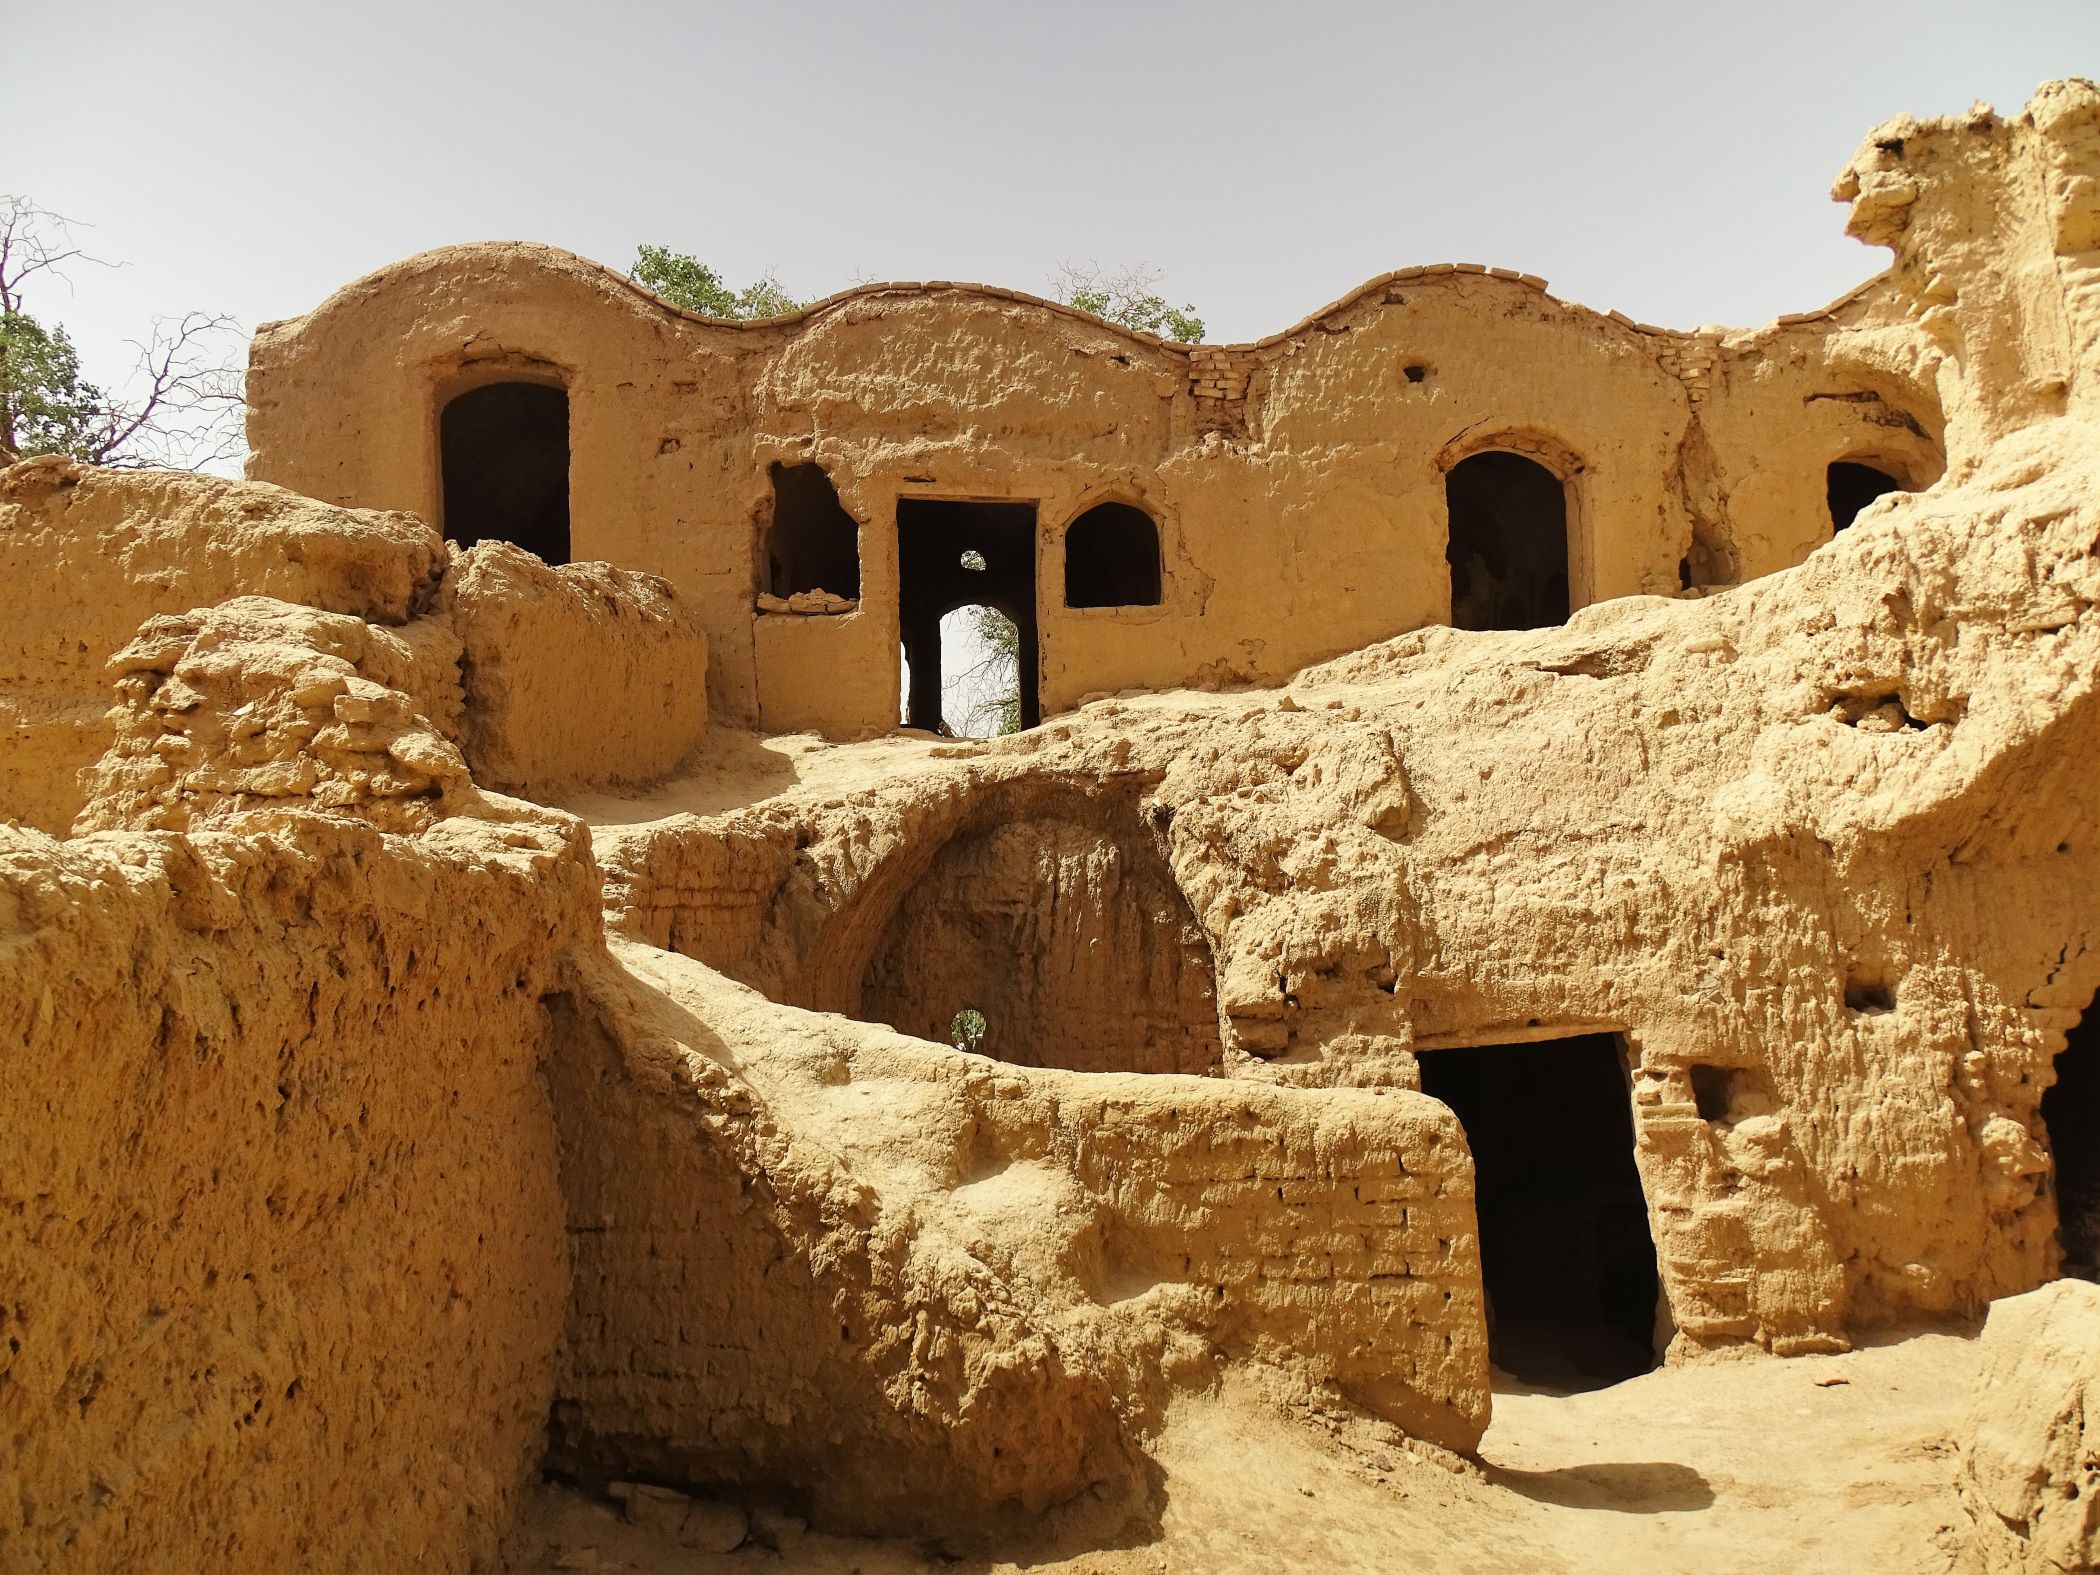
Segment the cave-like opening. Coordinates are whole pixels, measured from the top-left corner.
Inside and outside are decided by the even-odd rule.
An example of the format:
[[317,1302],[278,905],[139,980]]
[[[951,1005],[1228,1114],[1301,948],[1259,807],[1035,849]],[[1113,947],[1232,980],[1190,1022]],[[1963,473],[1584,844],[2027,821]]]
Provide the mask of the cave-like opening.
[[1646,1205],[1635,1163],[1632,1106],[1623,1042],[1616,1034],[1600,1033],[1548,1041],[1423,1052],[1419,1058],[1423,1090],[1451,1107],[1463,1126],[1474,1158],[1480,1251],[1490,1322],[1490,1354],[1495,1366],[1524,1382],[1563,1389],[1597,1389],[1655,1367],[1659,1276]]

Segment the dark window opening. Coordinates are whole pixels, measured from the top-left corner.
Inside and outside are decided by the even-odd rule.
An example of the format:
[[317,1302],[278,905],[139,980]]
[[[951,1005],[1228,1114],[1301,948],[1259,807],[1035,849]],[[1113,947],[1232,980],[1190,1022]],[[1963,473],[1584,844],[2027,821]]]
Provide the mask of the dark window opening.
[[1558,477],[1536,461],[1508,452],[1485,452],[1471,456],[1452,468],[1446,479],[1448,526],[1447,560],[1450,565],[1453,627],[1470,630],[1517,630],[1564,624],[1570,612],[1566,490]]
[[2065,1273],[2100,1280],[2100,1001],[2096,1001],[2072,1030],[2055,1064],[2056,1080],[2044,1093],[2041,1110],[2054,1163],[2054,1186],[2059,1218],[2059,1236],[2065,1255]]
[[1660,1284],[1648,1214],[1634,1160],[1632,1102],[1621,1040],[1611,1033],[1552,1041],[1425,1052],[1419,1056],[1423,1091],[1452,1107],[1464,1128],[1475,1166],[1477,1215],[1492,1363],[1523,1382],[1572,1390],[1602,1387],[1654,1368]]
[[570,560],[569,407],[565,389],[540,383],[502,382],[470,390],[448,401],[440,415],[440,458],[445,536],[465,547],[487,540],[508,540],[557,566]]
[[1867,506],[1888,493],[1907,490],[1900,481],[1875,467],[1855,462],[1839,462],[1829,465],[1827,473],[1827,502],[1834,532],[1846,529]]
[[1735,1073],[1730,1069],[1708,1065],[1694,1065],[1689,1068],[1689,1077],[1699,1117],[1711,1123],[1728,1122],[1734,1101]]
[[[943,715],[944,674],[957,675],[967,663],[957,659],[960,645],[970,639],[980,652],[1003,642],[1010,644],[1018,726],[1033,727],[1042,719],[1037,681],[1036,560],[1036,508],[1032,502],[965,502],[905,498],[898,503],[899,573],[899,621],[904,681],[903,722],[912,727],[950,734],[958,730]],[[975,614],[952,616],[970,607],[988,608],[1012,624],[1010,637],[994,621]]]
[[1065,538],[1065,604],[1073,609],[1135,605],[1154,606],[1160,604],[1162,579],[1160,542],[1157,524],[1143,509],[1121,502],[1106,502],[1085,511],[1068,527]]
[[776,598],[821,591],[856,601],[860,594],[859,528],[821,466],[813,463],[790,465],[775,463],[770,467],[773,492],[772,514],[764,536],[765,586]]

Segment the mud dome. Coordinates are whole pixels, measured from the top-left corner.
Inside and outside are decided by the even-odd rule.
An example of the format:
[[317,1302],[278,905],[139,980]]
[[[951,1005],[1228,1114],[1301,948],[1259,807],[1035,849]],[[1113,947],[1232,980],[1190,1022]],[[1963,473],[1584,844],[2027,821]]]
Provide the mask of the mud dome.
[[[2093,1262],[2094,1017],[2100,933],[2100,88],[2050,83],[2021,115],[1890,122],[1839,173],[1851,233],[1894,254],[1890,269],[1835,306],[1755,330],[1672,333],[1558,302],[1523,274],[1448,266],[1400,271],[1256,345],[1173,347],[1008,291],[876,285],[766,324],[697,320],[572,256],[516,245],[454,248],[388,268],[255,343],[252,480],[118,474],[41,459],[0,471],[0,557],[18,597],[0,642],[0,1043],[17,1046],[0,1109],[0,1437],[11,1441],[0,1566],[483,1570],[542,1472],[652,1512],[729,1499],[745,1522],[936,1536],[952,1554],[1056,1520],[1124,1549],[1162,1536],[1161,1429],[1189,1395],[1256,1394],[1284,1425],[1462,1467],[1492,1417],[1492,1369],[1570,1387],[1732,1352],[1766,1363],[2004,1304],[1960,1445],[1964,1555],[2005,1569],[2094,1560],[2089,1297],[2061,1276]],[[1029,657],[1023,733],[970,743],[898,729],[898,650],[992,558]]]

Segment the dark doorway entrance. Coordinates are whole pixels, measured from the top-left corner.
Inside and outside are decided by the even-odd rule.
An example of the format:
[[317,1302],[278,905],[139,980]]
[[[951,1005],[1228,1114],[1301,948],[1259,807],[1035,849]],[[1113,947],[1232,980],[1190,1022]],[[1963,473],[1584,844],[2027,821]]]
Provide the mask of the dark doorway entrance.
[[1562,481],[1543,465],[1516,453],[1489,451],[1470,456],[1451,469],[1446,478],[1448,525],[1447,558],[1450,568],[1453,627],[1471,630],[1519,630],[1564,624],[1571,610],[1566,497]]
[[1616,1034],[1593,1034],[1552,1041],[1424,1052],[1419,1057],[1423,1090],[1453,1108],[1465,1130],[1476,1169],[1476,1205],[1490,1328],[1490,1354],[1495,1366],[1524,1382],[1565,1389],[1595,1389],[1653,1369],[1659,1285],[1656,1257],[1634,1157],[1632,1105],[1622,1042]]
[[458,395],[444,406],[439,423],[445,536],[467,547],[485,540],[509,540],[551,564],[566,564],[570,558],[569,470],[569,407],[565,389],[539,383],[507,382],[483,386]]
[[952,611],[970,605],[988,606],[1010,619],[1016,630],[1019,718],[1022,728],[1037,726],[1041,718],[1037,673],[1036,562],[1036,505],[1031,502],[967,502],[904,498],[898,504],[900,637],[908,680],[904,718],[907,726],[942,731],[943,618]]
[[1858,462],[1837,462],[1828,467],[1826,484],[1827,502],[1834,533],[1847,528],[1866,507],[1888,493],[1906,490],[1900,481],[1880,469]]
[[2071,1032],[2055,1063],[2056,1081],[2044,1094],[2041,1107],[2054,1164],[2053,1172],[2065,1273],[2100,1280],[2100,1001],[2094,1002]]

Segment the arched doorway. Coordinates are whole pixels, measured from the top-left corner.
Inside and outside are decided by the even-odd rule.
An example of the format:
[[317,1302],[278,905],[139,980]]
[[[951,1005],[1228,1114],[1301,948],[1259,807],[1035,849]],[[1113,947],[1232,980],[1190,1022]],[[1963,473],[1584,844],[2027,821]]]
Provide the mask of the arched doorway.
[[1567,496],[1563,481],[1540,462],[1512,452],[1488,451],[1471,455],[1449,469],[1445,484],[1448,518],[1447,558],[1451,580],[1452,626],[1470,630],[1516,630],[1553,626],[1565,622],[1571,610]]
[[570,561],[569,406],[566,389],[550,384],[512,381],[485,385],[458,395],[445,404],[439,421],[444,534],[464,547],[486,540],[508,540],[554,565]]

